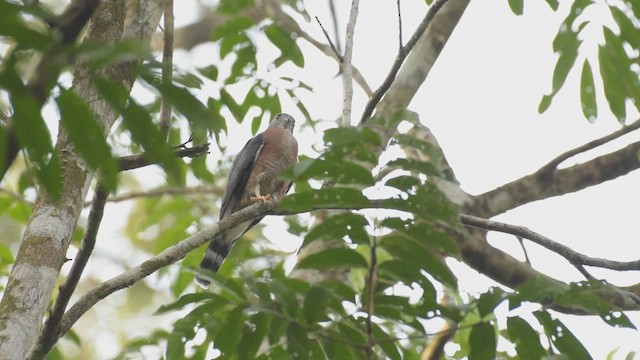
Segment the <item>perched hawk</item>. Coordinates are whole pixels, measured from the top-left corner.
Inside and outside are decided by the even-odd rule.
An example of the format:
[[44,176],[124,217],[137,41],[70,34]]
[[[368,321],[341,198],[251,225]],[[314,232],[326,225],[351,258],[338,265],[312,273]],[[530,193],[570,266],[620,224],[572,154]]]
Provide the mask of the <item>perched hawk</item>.
[[[248,141],[242,150],[238,153],[233,162],[223,197],[220,213],[220,219],[227,217],[259,200],[266,201],[274,197],[281,200],[291,187],[291,182],[279,178],[285,169],[296,163],[298,146],[296,140],[292,134],[295,122],[294,118],[290,115],[282,113],[276,115],[266,130]],[[217,271],[237,239],[259,222],[263,218],[259,218],[254,220],[245,222],[219,235],[211,241],[200,266],[201,269]],[[196,281],[203,286],[208,286],[209,280],[197,276]]]

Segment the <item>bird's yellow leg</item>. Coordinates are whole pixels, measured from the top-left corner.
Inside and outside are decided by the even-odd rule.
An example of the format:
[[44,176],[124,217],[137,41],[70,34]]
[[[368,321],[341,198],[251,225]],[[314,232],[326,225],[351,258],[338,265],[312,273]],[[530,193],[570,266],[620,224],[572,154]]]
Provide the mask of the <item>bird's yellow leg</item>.
[[255,196],[250,197],[250,201],[254,203],[260,200],[264,203],[268,202],[266,201],[271,201],[273,197],[272,196],[271,194],[261,195],[260,188],[260,175],[258,175],[258,177],[254,190]]

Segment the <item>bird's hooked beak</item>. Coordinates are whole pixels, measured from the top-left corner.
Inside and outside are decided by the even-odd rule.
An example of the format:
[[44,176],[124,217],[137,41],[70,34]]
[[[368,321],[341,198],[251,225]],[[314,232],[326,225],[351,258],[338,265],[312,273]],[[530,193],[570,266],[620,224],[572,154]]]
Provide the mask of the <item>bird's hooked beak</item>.
[[295,125],[295,120],[291,115],[284,113],[279,113],[281,114],[277,114],[270,124],[269,127],[280,127],[290,131],[292,133]]

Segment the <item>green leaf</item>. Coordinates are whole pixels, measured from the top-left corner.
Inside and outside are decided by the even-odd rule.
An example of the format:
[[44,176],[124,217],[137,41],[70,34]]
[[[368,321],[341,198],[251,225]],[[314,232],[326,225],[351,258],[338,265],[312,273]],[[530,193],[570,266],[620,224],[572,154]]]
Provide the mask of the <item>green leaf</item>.
[[408,264],[422,269],[433,276],[439,281],[452,288],[457,288],[457,280],[449,268],[443,262],[433,255],[431,251],[422,244],[410,238],[392,233],[381,238],[379,244],[380,247],[384,249],[396,259],[403,261]]
[[243,359],[250,360],[255,359],[256,354],[266,336],[269,329],[270,321],[270,317],[264,313],[257,313],[249,318],[250,323],[253,325],[253,329],[244,333],[238,347],[238,354],[237,352],[238,359],[245,360]]
[[593,75],[591,67],[589,61],[585,59],[583,66],[581,78],[581,89],[580,93],[581,97],[582,110],[584,115],[589,121],[593,122],[597,117],[597,113],[596,94]]
[[225,299],[218,295],[208,292],[203,292],[197,293],[186,294],[182,296],[174,302],[169,304],[160,306],[154,314],[157,315],[163,314],[184,308],[186,306],[193,303],[197,303],[201,302],[205,300],[220,299]]
[[168,336],[165,357],[166,355],[167,360],[180,359],[184,358],[186,342],[194,338],[197,324],[200,322],[203,312],[207,310],[203,306],[195,309],[185,316],[177,320],[173,325],[172,332]]
[[130,132],[133,139],[144,147],[146,152],[151,160],[157,162],[164,168],[168,175],[176,178],[179,173],[179,163],[175,156],[163,140],[163,137],[158,128],[152,121],[148,112],[131,100],[123,112],[123,124]]
[[197,89],[201,89],[203,83],[202,79],[195,75],[191,73],[185,73],[183,74],[178,74],[174,75],[173,80],[174,82],[184,86],[188,88]]
[[65,127],[66,131],[76,150],[86,161],[89,166],[95,170],[101,170],[102,179],[107,189],[111,190],[115,189],[117,182],[116,178],[118,171],[117,163],[111,154],[111,150],[105,139],[104,131],[97,121],[92,110],[88,106],[85,101],[74,92],[69,90],[61,89],[61,93],[56,99],[61,115],[61,124]]
[[375,181],[369,170],[355,163],[347,161],[344,159],[311,159],[301,161],[295,165],[293,169],[294,179],[298,181],[311,179],[322,180],[328,180],[335,184],[354,184],[373,185]]
[[244,314],[244,305],[239,305],[226,314],[223,325],[219,329],[214,338],[214,346],[220,350],[224,356],[230,356],[236,352],[241,339],[242,333],[243,335],[242,329],[245,317]]
[[392,280],[394,285],[398,280],[408,286],[415,282],[415,283],[419,284],[423,291],[422,300],[434,304],[436,303],[436,291],[433,285],[429,279],[422,275],[420,267],[410,263],[397,259],[387,261],[383,262],[378,265],[378,273],[380,278]]
[[279,210],[294,212],[309,211],[315,209],[327,208],[344,209],[353,209],[364,208],[370,206],[370,201],[360,191],[349,188],[332,187],[330,188],[325,188],[292,194],[285,197],[279,207]]
[[316,226],[305,236],[304,243],[305,246],[318,239],[335,240],[341,240],[344,236],[348,236],[354,243],[363,244],[368,244],[368,236],[364,228],[370,224],[363,215],[351,213],[343,213],[328,218],[321,222]]
[[307,333],[305,329],[295,322],[291,322],[287,329],[287,349],[291,359],[305,359],[309,358],[309,343]]
[[491,287],[488,291],[482,294],[481,295],[477,302],[480,315],[481,319],[492,313],[497,306],[505,300],[505,295],[504,291],[499,288],[495,287]]
[[200,68],[196,68],[196,71],[198,71],[198,73],[212,81],[216,82],[220,71],[218,69],[215,65],[210,65],[205,67]]
[[476,325],[472,327],[469,337],[469,343],[470,347],[469,360],[491,360],[496,358],[496,348],[497,344],[495,328],[492,324],[484,322]]
[[336,268],[367,268],[368,266],[367,260],[358,252],[349,248],[328,248],[328,249],[308,255],[298,262],[297,267],[303,269],[316,269],[320,270]]
[[553,319],[549,313],[545,310],[538,310],[533,313],[534,315],[543,326],[546,333],[551,340],[553,344],[561,354],[565,355],[570,359],[583,359],[587,360],[592,358],[588,351],[563,323],[557,319]]
[[224,88],[220,89],[221,102],[226,105],[229,110],[232,114],[238,123],[242,123],[246,114],[242,110],[240,106],[228,92]]
[[[397,360],[401,360],[402,358],[397,346],[396,346],[395,342],[383,341],[379,341],[378,345],[386,355],[387,359]],[[383,339],[385,340],[393,337],[393,334],[388,334],[377,324],[372,322],[373,328],[373,334],[375,338],[379,339]]]
[[517,15],[522,15],[523,13],[523,0],[508,0],[509,5],[513,13]]
[[327,306],[331,300],[331,296],[329,291],[319,286],[313,286],[305,297],[303,308],[303,313],[308,324],[314,324],[318,322],[329,320],[326,311]]
[[251,44],[251,40],[244,32],[229,34],[223,38],[220,42],[220,58],[223,59],[229,54],[241,47]]
[[267,37],[281,52],[281,58],[284,60],[289,60],[299,67],[304,67],[304,57],[302,52],[295,41],[288,32],[285,31],[275,23],[272,23],[264,28],[264,32]]
[[232,34],[236,34],[253,26],[254,24],[253,20],[244,16],[239,15],[229,19],[220,24],[213,29],[211,36],[211,41],[217,41],[228,35]]
[[553,11],[557,11],[559,5],[559,1],[557,0],[546,0],[546,1]]
[[291,279],[286,279],[282,278],[280,279],[273,279],[266,284],[268,288],[278,304],[284,311],[286,313],[291,316],[296,316],[299,308],[299,301]]
[[540,334],[535,330],[531,326],[527,321],[519,317],[507,317],[507,327],[510,339],[515,345],[517,353],[520,359],[525,360],[532,360],[541,359],[548,354],[547,352],[540,343]]
[[554,69],[552,84],[552,90],[550,94],[544,96],[541,101],[538,108],[539,113],[542,113],[548,109],[554,96],[558,93],[563,86],[569,73],[573,67],[576,60],[581,42],[578,38],[578,32],[574,31],[574,23],[583,10],[589,3],[585,0],[578,0],[573,3],[571,11],[565,20],[561,25],[553,42],[553,49],[559,56]]
[[11,264],[15,261],[14,260],[12,253],[8,245],[3,243],[0,243],[0,264],[2,265],[6,265]]

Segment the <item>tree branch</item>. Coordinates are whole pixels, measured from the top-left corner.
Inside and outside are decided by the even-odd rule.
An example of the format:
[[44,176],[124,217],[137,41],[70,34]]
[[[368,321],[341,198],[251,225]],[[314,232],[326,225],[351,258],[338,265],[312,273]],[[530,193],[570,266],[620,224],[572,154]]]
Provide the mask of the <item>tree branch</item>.
[[278,202],[273,201],[265,203],[259,202],[235,213],[206,229],[202,230],[170,247],[133,268],[101,284],[81,297],[63,316],[59,332],[55,335],[59,338],[68,332],[78,319],[99,301],[116,292],[132,285],[163,267],[174,263],[181,259],[193,250],[210,241],[219,234],[243,222],[267,215],[278,206]]
[[557,170],[558,165],[572,157],[600,146],[616,139],[640,128],[640,119],[635,121],[631,124],[622,128],[619,130],[600,138],[589,142],[570,150],[558,156],[542,167],[536,173],[543,176],[545,175],[549,176],[553,171]]
[[[167,86],[172,84],[173,78],[173,49],[174,27],[173,0],[163,0],[164,26],[164,38],[162,64],[162,83]],[[161,133],[166,142],[171,128],[172,108],[163,96],[161,103],[160,122],[159,126]]]
[[350,15],[346,28],[345,45],[345,51],[340,65],[341,65],[343,84],[343,99],[342,120],[341,125],[344,127],[351,125],[351,115],[353,96],[353,69],[352,64],[353,42],[354,32],[358,14],[359,0],[352,0]]
[[626,174],[640,167],[637,155],[640,146],[640,142],[636,142],[618,150],[598,157],[583,163],[566,168],[553,171],[550,175],[538,171],[495,189],[475,197],[472,205],[464,211],[477,214],[482,217],[488,218],[531,202],[551,197],[578,191],[591,186],[599,184]]
[[324,27],[320,21],[318,17],[315,17],[316,20],[327,40],[334,55],[338,60],[339,64],[342,64],[344,60],[343,56],[340,53],[338,49],[334,44],[331,39],[327,31]]
[[462,223],[468,226],[510,234],[527,239],[543,247],[560,255],[576,266],[590,266],[610,269],[620,271],[640,270],[640,260],[628,262],[623,262],[604,259],[591,257],[581,254],[568,247],[531,230],[525,227],[513,225],[486,219],[470,215],[462,214],[460,216]]
[[[70,142],[64,128],[60,128],[57,142],[64,181],[59,201],[53,201],[45,192],[39,192],[37,201],[28,222],[0,304],[0,358],[25,358],[36,342],[41,324],[62,265],[66,260],[66,252],[76,224],[82,210],[82,205],[93,175],[83,158],[79,156]],[[162,9],[155,0],[140,0],[126,21],[127,10],[124,1],[106,1],[93,17],[86,36],[86,40],[110,46],[123,39],[137,39],[145,44],[157,27]],[[85,100],[94,113],[106,135],[117,118],[116,110],[101,96],[90,80],[89,72],[94,72],[85,65],[75,66],[72,90]],[[124,62],[113,66],[97,70],[101,74],[115,79],[129,92],[135,78],[133,62]]]
[[[131,155],[118,158],[120,171],[127,171],[155,164],[153,161],[149,160],[145,153]],[[176,157],[186,157],[195,158],[207,154],[209,149],[210,143],[207,142],[190,147],[185,147],[175,150],[174,153]]]
[[[138,198],[143,198],[160,197],[166,195],[190,195],[213,194],[222,195],[224,190],[222,187],[215,185],[196,185],[198,186],[186,187],[161,187],[154,189],[143,191],[132,191],[107,198],[105,202],[112,202],[116,203],[130,200]],[[93,203],[89,201],[83,205],[88,206]],[[0,192],[4,190],[1,188]]]
[[[85,1],[74,1],[68,5],[58,21],[54,22],[51,31],[61,34],[57,44],[53,46],[43,55],[27,85],[27,87],[39,106],[43,105],[49,96],[49,94],[59,75],[61,66],[57,67],[52,65],[57,64],[62,66],[61,62],[68,62],[68,56],[60,56],[63,48],[76,40],[80,32],[85,26],[100,4],[100,0],[89,0]],[[2,152],[5,158],[0,162],[0,180],[2,180],[7,171],[15,160],[22,147],[14,125],[9,121],[4,129],[6,140],[6,151]],[[34,6],[38,2],[31,2]]]
[[38,340],[28,359],[39,359],[44,358],[54,345],[58,339],[57,335],[61,320],[71,297],[75,290],[95,245],[98,231],[103,215],[108,193],[99,181],[93,199],[93,204],[89,215],[87,227],[83,241],[64,284],[60,286],[58,294],[53,306]]
[[436,0],[431,5],[427,13],[410,39],[405,46],[401,46],[390,70],[387,76],[379,88],[374,91],[365,107],[360,123],[363,124],[370,118],[373,111],[384,95],[389,89],[406,57],[412,50],[433,20],[438,12],[447,1],[448,0]]

